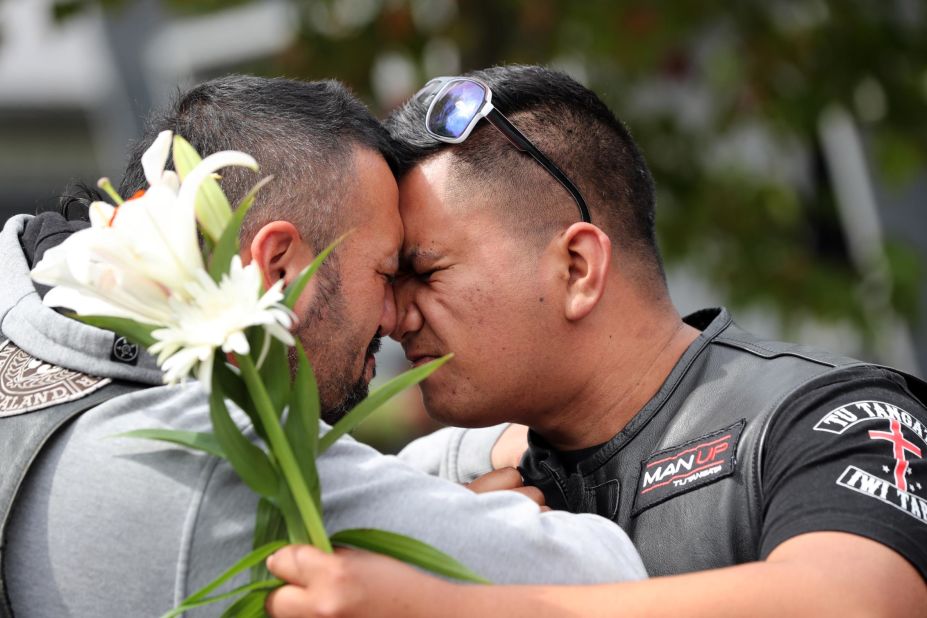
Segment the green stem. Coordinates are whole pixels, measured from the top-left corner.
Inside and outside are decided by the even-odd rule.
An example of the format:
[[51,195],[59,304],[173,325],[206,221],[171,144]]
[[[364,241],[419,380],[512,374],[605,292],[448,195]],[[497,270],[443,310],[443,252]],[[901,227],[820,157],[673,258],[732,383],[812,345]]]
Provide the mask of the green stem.
[[321,516],[314,503],[286,437],[275,413],[269,396],[250,355],[236,355],[238,365],[266,433],[270,447],[279,464],[313,545],[328,553],[332,553],[332,547],[322,523]]

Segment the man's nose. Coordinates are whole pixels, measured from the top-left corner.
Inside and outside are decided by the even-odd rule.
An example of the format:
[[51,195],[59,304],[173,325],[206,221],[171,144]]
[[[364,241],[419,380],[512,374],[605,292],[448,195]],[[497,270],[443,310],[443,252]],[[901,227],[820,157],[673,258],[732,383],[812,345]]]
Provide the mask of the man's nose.
[[395,328],[390,333],[390,337],[397,341],[402,342],[403,338],[409,333],[418,331],[422,327],[423,319],[413,299],[413,284],[409,281],[398,281],[393,286],[394,290],[395,304],[397,312]]

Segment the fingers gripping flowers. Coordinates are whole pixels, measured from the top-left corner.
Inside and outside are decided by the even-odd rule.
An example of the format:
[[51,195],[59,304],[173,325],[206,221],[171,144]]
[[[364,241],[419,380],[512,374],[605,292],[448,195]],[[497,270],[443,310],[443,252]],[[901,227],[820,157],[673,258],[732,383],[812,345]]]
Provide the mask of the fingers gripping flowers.
[[33,280],[55,287],[44,298],[45,305],[69,308],[78,314],[126,318],[148,326],[153,343],[148,347],[165,371],[165,381],[173,384],[194,372],[204,386],[209,389],[215,350],[247,354],[251,351],[245,332],[250,326],[263,325],[267,334],[290,346],[294,341],[289,332],[294,316],[282,303],[282,280],[261,295],[261,274],[256,264],[243,265],[238,255],[233,256],[227,270],[218,277],[210,276],[197,238],[197,222],[208,240],[218,242],[232,214],[227,202],[199,195],[199,190],[218,169],[232,165],[258,169],[255,160],[244,152],[227,151],[213,154],[186,171],[182,180],[176,171],[164,170],[173,140],[175,156],[193,148],[167,130],[161,133],[141,159],[149,188],[140,196],[123,202],[105,180],[100,184],[114,196],[117,206],[95,201],[90,207],[91,228],[75,233],[60,245],[50,250],[32,272]]

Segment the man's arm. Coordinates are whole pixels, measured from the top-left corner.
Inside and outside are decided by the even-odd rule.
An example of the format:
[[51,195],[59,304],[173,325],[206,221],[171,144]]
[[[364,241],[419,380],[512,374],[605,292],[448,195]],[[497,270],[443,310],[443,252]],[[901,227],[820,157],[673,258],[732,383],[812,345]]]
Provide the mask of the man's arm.
[[[900,555],[874,541],[843,533],[813,533],[792,538],[780,546],[764,561],[696,573],[609,586],[591,586],[585,595],[582,587],[534,587],[529,595],[534,601],[535,616],[561,616],[570,608],[585,616],[643,615],[650,616],[817,616],[927,616],[927,586],[917,571]],[[513,616],[528,615],[515,612]]]
[[467,483],[495,469],[517,465],[520,458],[516,459],[509,458],[503,465],[497,465],[498,444],[507,442],[504,437],[512,433],[508,430],[510,423],[483,428],[469,428],[447,427],[422,437],[410,443],[398,454],[398,458],[415,468],[428,474],[459,483]]
[[633,582],[587,586],[464,586],[433,578],[385,557],[359,552],[343,552],[333,557],[306,547],[287,547],[269,560],[269,568],[290,584],[270,596],[266,607],[274,618],[316,616],[433,617],[438,607],[442,616],[468,618],[503,614],[510,617],[541,618],[639,616],[661,617],[788,616],[927,616],[927,586],[917,570],[901,556],[879,543],[850,534],[820,532],[797,536],[777,547],[765,561],[694,573]]
[[542,512],[533,500],[512,490],[477,494],[462,486],[420,473],[392,457],[385,456],[351,439],[340,439],[318,460],[326,529],[331,533],[350,528],[379,528],[411,536],[434,546],[457,559],[479,574],[497,583],[587,583],[637,579],[646,575],[639,556],[625,533],[610,521],[592,514],[575,515],[563,512]]

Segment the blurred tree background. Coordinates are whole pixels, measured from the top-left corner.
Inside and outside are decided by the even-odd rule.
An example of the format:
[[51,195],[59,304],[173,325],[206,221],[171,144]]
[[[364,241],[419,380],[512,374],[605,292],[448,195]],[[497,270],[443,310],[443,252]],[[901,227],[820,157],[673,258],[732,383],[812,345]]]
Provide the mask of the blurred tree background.
[[[651,165],[658,186],[658,234],[669,267],[702,279],[734,310],[760,309],[772,315],[787,336],[803,323],[838,324],[860,336],[862,354],[884,359],[879,342],[892,337],[892,324],[917,325],[923,313],[927,219],[923,195],[927,155],[927,4],[919,0],[706,0],[691,2],[516,0],[270,0],[287,8],[293,36],[271,53],[214,66],[189,76],[198,80],[230,70],[310,79],[334,77],[346,82],[381,116],[404,100],[429,78],[504,63],[546,64],[564,70],[598,93],[631,129]],[[50,9],[59,23],[102,8],[114,41],[128,30],[137,39],[164,23],[218,14],[256,3],[212,0],[79,0],[54,2]],[[884,235],[872,215],[890,219],[895,202],[908,203],[900,224]],[[853,168],[853,145],[859,143],[865,166]],[[123,64],[123,80],[132,77]]]
[[[669,265],[682,262],[715,284],[735,307],[772,306],[785,326],[810,315],[826,321],[849,320],[870,337],[878,332],[861,299],[859,264],[855,264],[836,207],[833,186],[820,143],[821,115],[836,105],[850,112],[865,138],[872,173],[888,190],[906,185],[924,172],[927,159],[927,16],[924,3],[859,0],[645,2],[544,0],[319,0],[296,3],[300,36],[280,54],[239,68],[249,72],[314,79],[334,76],[346,82],[382,116],[431,77],[505,63],[549,64],[566,70],[600,95],[630,127],[648,159],[659,187],[658,224],[661,245]],[[923,262],[911,247],[892,239],[884,246],[889,266],[892,308],[909,321],[917,318]],[[210,12],[236,3],[217,0],[170,0],[165,5],[178,14]],[[58,4],[59,15],[80,7],[81,3]],[[105,3],[117,12],[126,1],[110,0]]]

